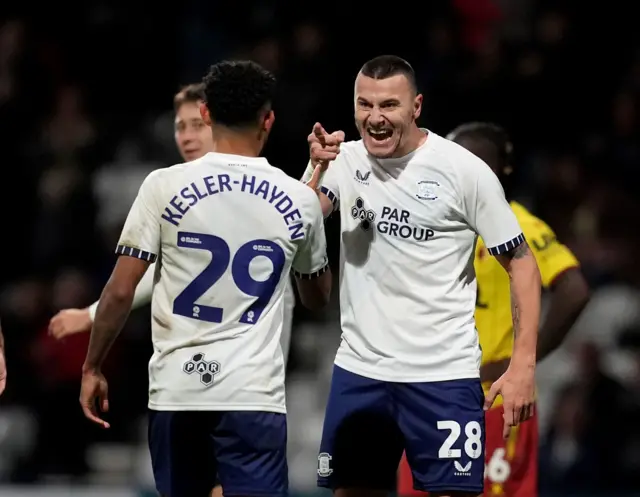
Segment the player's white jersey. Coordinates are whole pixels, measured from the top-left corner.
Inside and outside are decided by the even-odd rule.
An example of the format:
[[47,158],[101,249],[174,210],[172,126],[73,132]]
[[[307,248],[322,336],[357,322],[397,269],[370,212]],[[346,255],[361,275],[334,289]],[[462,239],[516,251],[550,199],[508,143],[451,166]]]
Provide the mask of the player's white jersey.
[[492,254],[499,254],[523,242],[522,232],[496,176],[485,163],[462,147],[429,131],[425,143],[411,154],[399,159],[377,159],[369,155],[361,141],[343,143],[337,159],[332,162],[323,179],[322,190],[341,211],[340,295],[342,339],[336,358],[337,365],[354,373],[383,381],[419,382],[478,377],[481,355],[474,320],[476,285],[473,263],[474,249],[477,233],[482,236]]
[[128,217],[117,249],[117,253],[157,261],[152,303],[152,336],[154,352],[149,365],[150,383],[149,408],[157,410],[256,410],[285,412],[284,361],[279,341],[283,324],[283,297],[290,270],[307,275],[319,274],[327,268],[326,246],[321,208],[316,195],[311,189],[268,164],[265,159],[213,153],[195,161],[155,171],[145,179]]

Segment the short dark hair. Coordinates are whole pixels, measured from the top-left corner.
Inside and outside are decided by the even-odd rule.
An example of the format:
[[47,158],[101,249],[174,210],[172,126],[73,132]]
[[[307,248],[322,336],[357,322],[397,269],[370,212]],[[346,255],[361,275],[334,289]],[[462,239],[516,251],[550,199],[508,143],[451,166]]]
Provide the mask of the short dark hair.
[[173,102],[174,106],[174,111],[177,112],[181,106],[187,103],[197,103],[205,100],[204,92],[205,88],[204,84],[200,83],[185,85],[175,94]]
[[500,162],[496,165],[500,171],[503,171],[511,166],[513,150],[513,145],[509,136],[504,128],[496,124],[488,122],[468,122],[457,127],[447,135],[447,138],[456,142],[464,138],[468,138],[482,140],[494,146],[497,153],[497,157]]
[[239,60],[237,61],[223,61],[211,66],[203,80],[206,105],[209,111],[212,121],[230,127],[243,127],[257,123],[261,112],[269,108],[275,96],[276,84],[276,78],[272,73],[253,61]]
[[375,79],[385,79],[400,74],[406,77],[413,89],[417,91],[417,86],[415,72],[411,65],[406,60],[394,55],[383,55],[373,58],[365,63],[360,70],[362,75]]

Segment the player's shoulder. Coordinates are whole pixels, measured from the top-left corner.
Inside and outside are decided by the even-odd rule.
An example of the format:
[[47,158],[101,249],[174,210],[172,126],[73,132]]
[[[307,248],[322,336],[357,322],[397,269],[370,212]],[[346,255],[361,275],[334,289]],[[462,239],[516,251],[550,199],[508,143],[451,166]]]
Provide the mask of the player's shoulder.
[[495,175],[486,163],[463,147],[429,130],[426,141],[412,160],[424,168],[424,174],[430,174],[429,179],[439,184],[440,188],[445,189],[459,201],[464,202],[464,198],[476,191],[476,186],[483,175]]
[[489,166],[481,159],[462,146],[457,143],[430,131],[427,141],[431,140],[425,150],[434,154],[438,163],[444,168],[448,168],[462,180],[476,177],[481,174],[486,173],[493,174]]
[[317,200],[317,196],[315,192],[300,180],[289,175],[281,169],[268,163],[270,169],[272,181],[278,184],[276,185],[287,194],[295,204],[301,204],[305,206],[312,204],[314,200]]
[[163,169],[159,176],[158,181],[170,182],[178,180],[180,177],[197,175],[202,172],[202,168],[206,168],[209,170],[218,166],[225,166],[229,164],[229,159],[225,154],[221,154],[210,152],[199,158],[191,161],[177,163],[169,167]]
[[143,185],[146,190],[160,198],[164,198],[168,195],[173,195],[175,187],[182,181],[186,181],[185,177],[197,171],[197,165],[203,163],[204,157],[192,161],[179,163],[152,171],[145,180]]
[[516,201],[510,201],[510,205],[514,213],[520,222],[541,221],[537,217],[530,212],[525,206]]
[[189,162],[177,163],[167,167],[153,171],[148,177],[150,181],[161,182],[174,178],[182,174],[186,171],[189,166],[202,160],[203,159],[199,159]]
[[297,179],[291,177],[282,172],[282,175],[286,176],[286,182],[287,186],[285,190],[290,195],[294,196],[293,201],[299,204],[298,208],[303,210],[303,215],[313,215],[320,204],[316,192],[305,184]]
[[550,227],[540,218],[535,215],[523,205],[515,201],[511,201],[510,205],[519,223],[526,235],[529,233],[534,234],[543,231],[551,231]]
[[168,173],[168,168],[160,168],[152,171],[147,174],[142,183],[140,189],[145,191],[146,194],[157,193],[157,190],[160,189]]

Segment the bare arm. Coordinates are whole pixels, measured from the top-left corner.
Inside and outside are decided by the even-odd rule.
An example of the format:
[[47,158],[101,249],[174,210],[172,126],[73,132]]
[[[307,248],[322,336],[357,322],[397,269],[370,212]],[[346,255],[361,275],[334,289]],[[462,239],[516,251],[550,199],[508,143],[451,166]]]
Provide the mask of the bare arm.
[[99,371],[113,343],[123,327],[130,312],[136,288],[149,266],[149,261],[127,256],[120,256],[117,261],[113,272],[102,293],[93,325],[88,351],[82,371]]
[[589,300],[590,296],[587,282],[579,268],[575,267],[564,272],[558,276],[551,286],[551,297],[549,309],[539,333],[537,349],[537,360],[541,361],[558,347],[563,341]]
[[[155,267],[153,264],[148,271],[146,271],[136,288],[131,307],[131,309],[137,309],[147,304],[151,303],[153,291],[154,271]],[[97,301],[87,308],[89,311],[89,315],[92,322],[94,321],[99,303],[99,301]]]
[[509,274],[511,289],[511,301],[514,336],[514,343],[513,352],[509,367],[535,370],[538,330],[540,318],[541,283],[540,273],[535,259],[526,241],[525,241],[513,249],[496,257],[501,264]]
[[526,241],[522,241],[518,246],[495,256],[509,274],[510,279],[514,342],[512,356],[506,372],[498,380],[493,383],[485,399],[485,410],[490,409],[498,394],[502,394],[504,412],[503,437],[508,439],[511,428],[530,418],[533,414],[535,394],[535,372],[537,339],[540,314],[540,301],[541,279],[537,263]]
[[[575,267],[563,272],[552,284],[550,288],[550,303],[548,311],[538,333],[536,361],[541,361],[560,346],[590,298],[588,285],[579,268]],[[510,359],[504,359],[483,364],[481,368],[481,382],[494,382],[506,371],[509,365]]]
[[319,165],[314,168],[313,166],[309,165],[301,180],[316,193],[319,199],[324,219],[330,216],[334,209],[334,203],[326,194],[321,191],[322,179],[326,166]]
[[301,275],[296,274],[296,283],[302,304],[308,309],[314,311],[320,310],[329,303],[332,284],[332,273],[329,266],[325,266],[321,274],[312,278],[299,276]]
[[[308,209],[309,221],[306,238],[299,248],[293,263],[293,272],[302,304],[307,308],[314,311],[322,308],[329,302],[332,283],[332,275],[328,262],[326,251],[326,242],[323,219],[327,216],[323,199],[332,204],[328,197],[318,190],[320,165],[314,169],[310,164],[302,180],[316,192],[318,200],[308,194],[311,199]],[[327,213],[331,213],[333,207],[331,204]]]

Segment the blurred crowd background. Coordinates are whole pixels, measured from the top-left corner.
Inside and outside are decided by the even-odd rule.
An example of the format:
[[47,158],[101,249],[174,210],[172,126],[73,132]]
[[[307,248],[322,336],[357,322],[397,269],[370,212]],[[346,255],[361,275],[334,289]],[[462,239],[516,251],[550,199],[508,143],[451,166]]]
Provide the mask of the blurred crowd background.
[[[544,495],[618,495],[640,489],[640,180],[640,35],[632,1],[443,0],[387,4],[345,1],[331,5],[280,0],[219,2],[183,0],[179,5],[93,0],[65,7],[58,3],[9,2],[0,6],[0,197],[4,237],[0,246],[0,311],[6,336],[9,386],[0,403],[0,479],[2,496],[25,495],[33,485],[46,485],[48,495],[114,496],[137,495],[153,488],[146,446],[147,361],[151,353],[148,308],[133,313],[108,362],[112,429],[105,433],[85,423],[78,405],[79,377],[89,337],[76,335],[58,343],[46,335],[47,320],[61,308],[86,306],[96,300],[113,266],[115,241],[138,187],[149,171],[181,161],[174,146],[172,96],[183,84],[199,81],[209,65],[223,58],[252,58],[278,74],[280,85],[275,128],[265,154],[271,162],[298,178],[307,164],[306,137],[315,121],[357,139],[352,114],[353,79],[366,59],[388,52],[403,56],[413,64],[426,100],[422,121],[430,130],[443,135],[465,120],[491,120],[508,128],[516,148],[514,196],[547,222],[579,258],[593,290],[593,298],[563,347],[539,367],[541,428],[540,485]],[[296,310],[288,380],[291,486],[298,494],[315,494],[316,456],[333,355],[339,342],[338,306],[319,316]],[[337,261],[337,221],[329,221],[328,235],[332,260]]]

